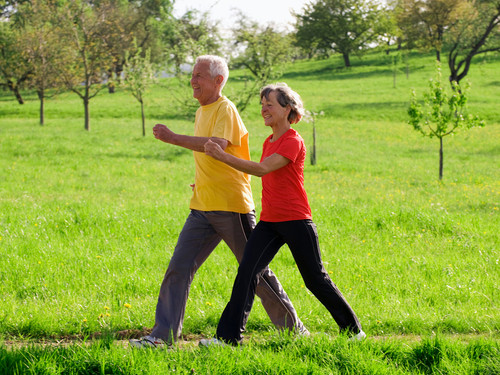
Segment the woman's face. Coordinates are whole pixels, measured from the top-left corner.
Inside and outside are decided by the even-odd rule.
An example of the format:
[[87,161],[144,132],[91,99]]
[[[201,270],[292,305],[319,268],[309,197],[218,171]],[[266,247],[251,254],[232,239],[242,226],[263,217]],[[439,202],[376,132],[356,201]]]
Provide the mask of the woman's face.
[[264,120],[265,126],[275,126],[283,122],[288,124],[288,120],[287,117],[290,112],[290,108],[287,104],[287,106],[283,108],[277,99],[277,94],[275,91],[271,91],[268,96],[268,98],[262,96],[261,105],[261,114]]

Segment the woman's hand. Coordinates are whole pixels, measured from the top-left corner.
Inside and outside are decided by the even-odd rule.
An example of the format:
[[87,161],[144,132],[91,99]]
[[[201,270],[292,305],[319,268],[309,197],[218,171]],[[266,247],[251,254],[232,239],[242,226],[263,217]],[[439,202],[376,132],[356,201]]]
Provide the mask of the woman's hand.
[[217,160],[222,161],[223,157],[224,157],[225,151],[216,143],[209,139],[205,144],[204,146],[205,152],[205,154],[214,158]]

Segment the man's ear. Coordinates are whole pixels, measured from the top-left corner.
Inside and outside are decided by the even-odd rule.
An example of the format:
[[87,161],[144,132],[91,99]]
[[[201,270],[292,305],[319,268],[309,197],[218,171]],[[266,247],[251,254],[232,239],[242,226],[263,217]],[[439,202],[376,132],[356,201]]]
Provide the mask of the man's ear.
[[224,79],[225,78],[221,75],[218,75],[216,78],[216,83],[217,85],[221,85]]

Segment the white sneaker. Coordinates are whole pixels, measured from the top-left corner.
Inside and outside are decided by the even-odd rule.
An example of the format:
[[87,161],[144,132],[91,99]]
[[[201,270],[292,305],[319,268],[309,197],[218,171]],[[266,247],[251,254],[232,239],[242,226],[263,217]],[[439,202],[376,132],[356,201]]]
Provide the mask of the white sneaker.
[[165,341],[159,338],[157,338],[148,335],[148,336],[141,337],[140,339],[133,339],[129,340],[130,345],[137,348],[148,348],[146,347],[155,348],[160,348],[166,345]]
[[201,339],[199,342],[199,346],[207,347],[216,346],[221,346],[219,347],[227,346],[227,344],[223,341],[216,338],[213,338],[209,339]]
[[365,339],[366,337],[366,333],[363,332],[365,331],[360,331],[359,333],[349,338],[349,341],[361,341]]

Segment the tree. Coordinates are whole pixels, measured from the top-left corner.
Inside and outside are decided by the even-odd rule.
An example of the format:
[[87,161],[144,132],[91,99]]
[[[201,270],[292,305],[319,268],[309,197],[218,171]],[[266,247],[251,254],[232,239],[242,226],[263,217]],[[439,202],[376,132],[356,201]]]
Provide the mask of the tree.
[[119,82],[125,62],[125,54],[128,53],[129,57],[137,53],[137,46],[144,50],[150,50],[156,62],[164,61],[165,57],[162,53],[163,48],[162,33],[173,22],[171,14],[172,10],[172,2],[168,0],[146,0],[136,1],[107,0],[95,2],[99,7],[101,14],[106,14],[106,22],[103,26],[103,32],[106,36],[106,43],[113,58],[108,73],[108,88],[110,93],[114,93],[115,79]]
[[19,104],[24,104],[20,89],[27,81],[32,73],[30,65],[26,59],[18,42],[21,36],[21,31],[15,26],[13,21],[0,22],[0,86],[6,86],[14,95]]
[[150,85],[156,81],[150,55],[150,50],[147,50],[144,57],[141,56],[141,50],[140,48],[134,56],[130,56],[126,54],[124,70],[124,79],[122,85],[131,92],[133,96],[137,99],[141,106],[142,128],[144,137],[146,133],[145,128],[144,97],[144,96]]
[[316,165],[317,161],[316,135],[316,121],[319,116],[323,116],[324,112],[322,111],[318,113],[307,110],[306,109],[305,114],[303,120],[308,123],[312,123],[312,140],[313,138],[312,150],[310,154],[310,161],[311,165]]
[[500,51],[500,0],[469,0],[467,4],[466,12],[464,12],[464,17],[460,19],[449,34],[447,42],[449,50],[448,55],[448,64],[450,71],[449,79],[451,83],[455,82],[459,83],[468,73],[472,63],[472,59],[479,54],[484,54],[490,52]]
[[276,81],[282,74],[282,70],[287,62],[290,61],[292,54],[292,47],[291,36],[277,30],[270,26],[260,26],[255,22],[250,21],[240,13],[240,18],[237,23],[239,26],[233,30],[235,44],[233,49],[238,50],[238,55],[231,62],[231,67],[248,69],[253,77],[246,80],[244,89],[234,96],[237,98],[236,105],[240,111],[244,111],[250,100],[258,94],[263,86],[272,81]]
[[182,75],[182,65],[188,62],[193,62],[199,55],[210,54],[219,54],[222,42],[218,29],[217,24],[212,23],[208,18],[208,13],[201,13],[195,10],[189,10],[181,17],[175,21],[171,28],[165,30],[165,45],[168,57],[173,64],[176,74]]
[[446,33],[454,26],[463,15],[463,6],[468,0],[398,0],[395,7],[397,23],[408,43],[423,49],[427,49],[431,48],[435,50],[437,60],[441,62],[441,54]]
[[325,53],[332,51],[342,54],[346,68],[351,66],[350,59],[351,54],[360,52],[378,39],[380,35],[384,33],[384,23],[382,17],[383,13],[378,3],[373,0],[317,0],[316,2],[307,4],[304,8],[302,14],[295,14],[296,20],[296,36],[298,45],[303,48],[313,46],[318,51]]
[[61,62],[58,44],[59,40],[56,29],[51,21],[52,15],[56,13],[54,5],[51,1],[34,0],[21,6],[19,10],[19,17],[23,18],[21,31],[18,42],[24,56],[29,66],[31,73],[27,82],[28,86],[36,90],[40,103],[40,125],[44,125],[44,101],[47,96],[48,89],[61,87],[62,83],[60,77],[58,68]]
[[3,17],[7,19],[9,19],[17,10],[20,5],[27,3],[32,0],[0,0],[0,19]]
[[413,89],[410,105],[408,109],[408,113],[410,118],[409,123],[414,129],[418,131],[424,136],[431,138],[435,137],[439,139],[440,144],[439,155],[439,179],[441,180],[443,176],[443,138],[449,135],[454,134],[461,128],[469,129],[478,126],[484,126],[484,122],[477,117],[467,113],[466,107],[467,101],[466,88],[461,89],[455,81],[452,82],[454,89],[449,97],[442,85],[441,72],[441,66],[438,61],[436,79],[430,80],[428,93],[424,93],[424,104],[423,106],[418,102],[415,91]]
[[169,82],[169,89],[173,95],[178,107],[178,113],[190,118],[195,113],[198,103],[192,99],[192,94],[189,82],[187,64],[192,64],[198,56],[206,54],[216,54],[220,55],[221,39],[218,30],[217,24],[212,23],[208,18],[208,13],[201,13],[194,10],[187,12],[180,18],[170,23],[165,25],[164,34],[165,61],[167,61],[169,66],[173,66],[173,71],[168,72],[175,75],[176,80]]
[[67,3],[60,13],[61,36],[65,42],[65,48],[59,52],[68,56],[66,65],[61,67],[61,75],[68,89],[75,93],[82,99],[84,107],[84,129],[90,131],[90,119],[89,106],[90,100],[98,94],[104,87],[109,67],[113,65],[113,57],[109,50],[106,38],[107,7],[92,6],[84,1],[72,1]]

